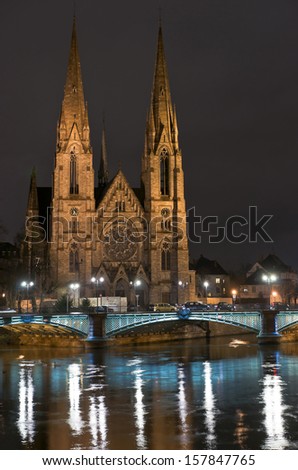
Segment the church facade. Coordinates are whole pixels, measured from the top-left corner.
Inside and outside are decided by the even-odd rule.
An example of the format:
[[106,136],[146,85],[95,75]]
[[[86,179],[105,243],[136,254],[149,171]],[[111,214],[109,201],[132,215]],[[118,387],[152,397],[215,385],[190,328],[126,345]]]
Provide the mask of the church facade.
[[138,293],[140,305],[146,307],[150,303],[163,302],[178,303],[195,299],[195,272],[189,269],[189,252],[187,232],[182,157],[178,141],[178,128],[175,108],[172,103],[161,26],[158,32],[157,51],[150,106],[146,124],[144,149],[141,164],[141,187],[132,189],[122,169],[109,179],[105,133],[103,129],[100,165],[97,175],[94,170],[87,105],[85,101],[77,41],[76,22],[74,17],[70,51],[63,100],[57,128],[57,139],[52,188],[38,187],[34,170],[31,177],[26,220],[26,237],[23,252],[29,278],[34,280],[38,288],[56,297],[67,290],[71,282],[80,283],[80,297],[93,297],[95,283],[101,296],[126,296],[129,303],[133,304]]

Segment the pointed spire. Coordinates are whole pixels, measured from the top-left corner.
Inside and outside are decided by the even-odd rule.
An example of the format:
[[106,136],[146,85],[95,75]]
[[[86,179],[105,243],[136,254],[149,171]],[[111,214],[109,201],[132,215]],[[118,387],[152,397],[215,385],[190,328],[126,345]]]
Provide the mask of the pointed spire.
[[[151,100],[147,130],[147,135],[148,145],[150,145],[150,140],[154,139],[154,151],[156,151],[161,139],[162,135],[164,135],[167,142],[172,144],[173,131],[177,137],[178,133],[173,129],[175,118],[172,103],[169,82],[168,73],[164,50],[162,30],[161,24],[159,24],[156,58]],[[176,148],[178,144],[177,141],[175,146]],[[158,23],[161,23],[160,18]]]
[[[88,143],[90,143],[90,129],[89,124],[88,109],[88,105],[86,101],[85,106],[85,111],[83,125],[83,140]],[[89,148],[89,145],[88,146]]]
[[172,132],[172,139],[173,143],[177,144],[178,147],[178,129],[177,120],[176,107],[174,104],[173,109],[173,115]]
[[[65,140],[69,138],[72,129],[75,123],[76,125],[81,139],[85,140],[84,137],[84,126],[86,128],[86,121],[88,124],[88,116],[86,116],[87,110],[85,104],[82,78],[80,61],[78,49],[76,26],[76,19],[74,15],[73,20],[73,24],[71,42],[66,79],[64,90],[64,96],[62,104],[61,114],[58,129],[58,140],[60,140],[60,144],[62,144],[61,140]],[[89,137],[86,143],[86,147],[90,146]]]
[[28,200],[27,211],[27,215],[30,211],[30,214],[34,213],[38,213],[39,209],[38,198],[37,188],[36,181],[36,175],[35,166],[32,170],[31,176],[29,193]]
[[98,180],[99,186],[105,186],[108,182],[108,173],[107,152],[106,138],[105,127],[105,123],[103,119],[102,139],[101,142],[101,153],[100,166],[98,174]]

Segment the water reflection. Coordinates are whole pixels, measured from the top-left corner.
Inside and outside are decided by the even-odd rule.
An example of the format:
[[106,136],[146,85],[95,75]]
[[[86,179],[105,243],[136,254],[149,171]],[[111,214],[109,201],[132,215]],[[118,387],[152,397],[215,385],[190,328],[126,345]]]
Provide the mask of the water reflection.
[[247,415],[240,409],[236,409],[236,423],[234,435],[235,439],[235,441],[238,445],[240,449],[245,449],[247,448],[246,443],[247,445],[248,433],[249,429],[245,424],[245,419]]
[[283,395],[284,384],[279,373],[280,366],[279,361],[279,353],[275,350],[271,355],[266,357],[263,365],[264,373],[264,377],[262,382],[263,388],[261,398],[264,405],[264,421],[263,421],[267,436],[263,447],[265,450],[272,449],[282,450],[288,447],[289,443],[285,435],[285,424],[284,415],[286,408],[284,404]]
[[88,421],[91,437],[91,448],[96,449],[108,449],[108,408],[106,404],[106,397],[105,393],[106,387],[106,379],[104,369],[104,367],[94,367],[93,365],[88,367],[86,376],[84,377],[90,382],[89,387],[85,387],[86,392],[90,392],[89,401],[89,408]]
[[0,401],[2,425],[0,429],[0,448],[73,449],[282,449],[293,448],[298,440],[297,420],[298,416],[296,405],[298,385],[298,345],[287,354],[288,350],[256,352],[246,345],[238,348],[220,347],[199,350],[196,344],[187,343],[168,346],[149,346],[139,350],[133,347],[116,351],[97,351],[91,354],[48,351],[34,351],[35,357],[28,353],[25,360],[16,359],[16,355],[0,355],[2,378],[0,385]]
[[135,394],[135,403],[134,407],[135,409],[134,414],[136,422],[136,428],[137,432],[136,435],[137,449],[146,449],[146,440],[144,431],[145,429],[145,408],[143,400],[144,396],[142,389],[144,382],[142,376],[144,371],[138,366],[134,372],[135,380],[134,384]]
[[189,449],[189,427],[187,422],[188,410],[188,404],[186,398],[186,390],[184,364],[178,364],[178,399],[179,415],[181,426],[182,433],[181,434],[181,449]]
[[34,412],[34,396],[33,373],[33,367],[34,363],[20,363],[19,380],[19,412],[18,417],[17,424],[21,437],[23,444],[32,444],[34,440],[35,433]]
[[212,449],[216,447],[216,437],[215,433],[216,415],[215,400],[212,387],[212,370],[210,362],[206,361],[203,365],[204,369],[204,401],[205,419],[207,435],[206,437],[207,445],[207,449]]
[[68,422],[71,428],[75,435],[79,435],[82,431],[83,423],[80,406],[80,401],[82,393],[82,368],[81,364],[72,363],[68,367],[68,376],[69,374],[68,383],[69,405],[69,417]]
[[92,441],[91,446],[95,449],[99,448],[102,449],[106,449],[108,444],[107,437],[108,432],[107,419],[108,411],[107,407],[105,403],[105,398],[103,395],[98,397],[90,396],[89,419],[89,426],[91,431]]

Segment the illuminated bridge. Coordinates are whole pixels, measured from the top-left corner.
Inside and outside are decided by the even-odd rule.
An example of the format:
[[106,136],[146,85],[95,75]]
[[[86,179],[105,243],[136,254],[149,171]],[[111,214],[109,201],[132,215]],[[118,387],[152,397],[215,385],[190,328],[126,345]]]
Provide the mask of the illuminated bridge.
[[282,331],[298,323],[298,311],[291,311],[283,312],[273,311],[221,312],[191,312],[188,318],[180,318],[179,312],[159,313],[148,312],[132,313],[118,313],[100,314],[92,313],[86,314],[82,313],[70,314],[41,315],[29,314],[21,314],[5,312],[0,312],[0,327],[17,328],[28,328],[40,325],[46,325],[54,329],[61,329],[81,335],[82,339],[89,341],[93,341],[111,338],[121,334],[135,333],[143,327],[157,324],[181,321],[186,322],[214,322],[244,328],[254,332],[262,339],[266,342],[275,338],[279,338]]

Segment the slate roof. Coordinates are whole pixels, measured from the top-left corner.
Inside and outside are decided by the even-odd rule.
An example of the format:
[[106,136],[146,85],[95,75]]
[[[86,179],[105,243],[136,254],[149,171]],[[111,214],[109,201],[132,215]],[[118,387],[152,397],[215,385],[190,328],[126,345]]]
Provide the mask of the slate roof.
[[201,255],[199,259],[194,263],[195,270],[201,274],[210,275],[228,275],[227,271],[225,271],[223,267],[215,260],[211,260]]

